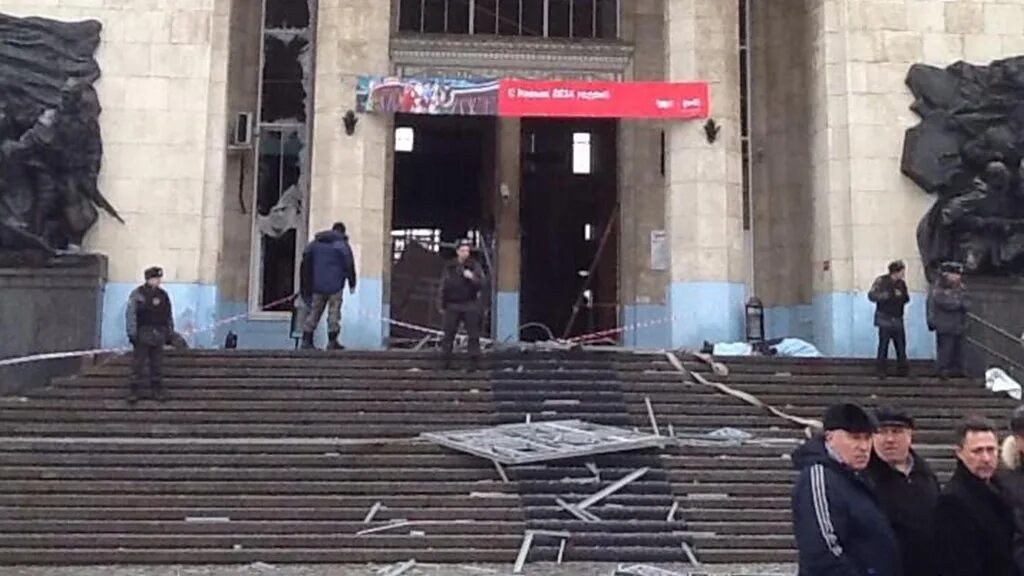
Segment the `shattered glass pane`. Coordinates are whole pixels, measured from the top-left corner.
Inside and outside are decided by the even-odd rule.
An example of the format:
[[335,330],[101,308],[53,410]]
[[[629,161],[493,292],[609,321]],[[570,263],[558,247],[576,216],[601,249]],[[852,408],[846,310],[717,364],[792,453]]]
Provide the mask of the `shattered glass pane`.
[[311,16],[309,2],[312,0],[265,0],[265,29],[305,29],[310,27],[311,21]]
[[305,64],[309,62],[307,51],[309,46],[309,40],[300,36],[281,36],[268,35],[265,41],[261,114],[261,123],[290,122],[305,122],[307,117],[306,108],[306,91],[304,80],[306,76]]

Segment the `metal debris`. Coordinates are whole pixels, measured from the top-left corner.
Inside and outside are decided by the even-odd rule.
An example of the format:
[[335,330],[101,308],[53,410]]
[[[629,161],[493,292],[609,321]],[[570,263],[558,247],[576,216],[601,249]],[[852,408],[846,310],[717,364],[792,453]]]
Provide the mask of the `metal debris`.
[[679,506],[679,502],[674,500],[666,519],[667,522],[672,522],[675,520],[675,516],[678,510]]
[[601,476],[600,471],[598,467],[595,462],[589,460],[585,465],[588,470],[593,474],[596,481],[601,481]]
[[685,576],[684,574],[648,565],[641,564],[625,565],[620,564],[614,572],[614,576]]
[[656,420],[655,415],[651,401],[649,397],[645,396],[644,400],[651,425],[651,427],[655,436],[661,436],[659,427]]
[[577,505],[579,509],[583,510],[617,492],[629,484],[635,481],[647,473],[650,469],[646,467],[633,472],[591,496],[586,499]]
[[566,539],[562,539],[560,543],[559,549],[557,557],[557,564],[562,564],[566,545],[567,541]]
[[371,508],[368,513],[365,517],[363,523],[366,524],[370,523],[382,507],[382,503],[378,500]]
[[398,521],[394,521],[388,524],[362,530],[356,533],[357,536],[366,535],[385,531],[397,528],[409,526],[412,524],[409,521],[402,520]]
[[266,571],[270,571],[275,569],[273,565],[261,561],[257,561],[250,564],[250,567],[257,570]]
[[185,522],[190,523],[226,523],[231,522],[231,519],[228,517],[185,517]]
[[496,460],[492,460],[493,463],[500,477],[504,483],[509,483],[510,481],[508,476],[501,463]]
[[381,576],[400,576],[416,566],[416,559],[412,559],[396,566],[392,567],[381,573]]
[[598,522],[601,520],[596,515],[566,502],[560,498],[554,498],[557,505],[567,511],[578,519],[587,522]]
[[690,545],[685,541],[681,542],[682,548],[688,559],[691,564],[695,567],[699,567],[701,564],[694,553]]
[[577,420],[556,421],[505,425],[488,428],[424,433],[421,438],[444,446],[508,465],[527,464],[656,447],[661,448],[669,441],[665,438],[644,433],[634,433],[624,429],[594,424]]
[[513,569],[513,573],[517,574],[521,573],[527,559],[534,537],[534,532],[528,531],[524,534],[524,538]]
[[738,429],[729,427],[725,427],[714,430],[707,435],[713,438],[718,438],[742,442],[754,438],[754,435]]

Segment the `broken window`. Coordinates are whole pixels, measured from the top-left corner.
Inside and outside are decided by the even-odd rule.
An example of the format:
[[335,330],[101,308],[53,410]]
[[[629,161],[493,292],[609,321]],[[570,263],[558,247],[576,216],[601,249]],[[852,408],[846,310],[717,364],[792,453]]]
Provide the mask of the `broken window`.
[[400,32],[432,34],[455,34],[614,39],[618,37],[619,0],[395,0],[397,8],[397,27]]
[[288,311],[291,307],[290,295],[296,292],[298,261],[307,231],[307,209],[309,178],[308,123],[312,101],[312,59],[315,0],[264,0],[264,13],[257,141],[258,145],[255,198],[253,214],[253,254],[250,278],[250,310],[255,311]]

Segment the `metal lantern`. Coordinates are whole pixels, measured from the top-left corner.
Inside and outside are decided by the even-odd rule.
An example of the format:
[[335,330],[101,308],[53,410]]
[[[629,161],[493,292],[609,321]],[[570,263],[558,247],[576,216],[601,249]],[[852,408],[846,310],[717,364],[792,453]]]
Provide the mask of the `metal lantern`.
[[745,316],[746,338],[747,342],[763,342],[765,339],[764,308],[760,299],[756,297],[751,297],[745,305]]

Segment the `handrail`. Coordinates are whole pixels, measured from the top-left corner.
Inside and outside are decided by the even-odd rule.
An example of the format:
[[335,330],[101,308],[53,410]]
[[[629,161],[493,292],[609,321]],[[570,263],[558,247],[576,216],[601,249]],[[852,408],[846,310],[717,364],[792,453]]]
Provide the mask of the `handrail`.
[[973,337],[967,336],[966,340],[970,343],[991,355],[996,357],[1009,364],[1015,369],[1024,372],[1024,365],[1017,361],[1001,353],[982,343]]
[[968,317],[1007,339],[1017,343],[1024,345],[1024,338],[1015,335],[987,320],[973,313],[968,313]]

